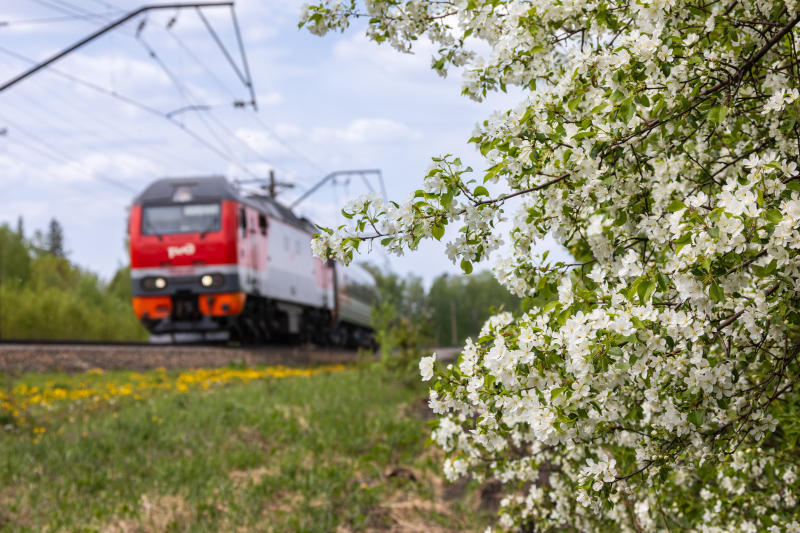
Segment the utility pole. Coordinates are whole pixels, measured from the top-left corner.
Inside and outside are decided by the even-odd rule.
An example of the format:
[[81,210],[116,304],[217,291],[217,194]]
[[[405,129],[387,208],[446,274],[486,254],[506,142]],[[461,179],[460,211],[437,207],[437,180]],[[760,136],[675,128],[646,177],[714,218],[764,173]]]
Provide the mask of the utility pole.
[[451,346],[457,346],[459,342],[457,332],[457,328],[456,307],[455,300],[451,300],[450,303],[451,325]]
[[269,196],[272,200],[276,198],[276,188],[275,173],[273,169],[270,169],[269,174],[269,184],[268,188]]
[[281,188],[287,189],[295,187],[295,184],[286,182],[280,182],[276,180],[274,168],[269,170],[268,178],[263,178],[243,180],[234,180],[234,184],[237,186],[248,184],[257,184],[261,192],[256,195],[274,200],[279,193]]

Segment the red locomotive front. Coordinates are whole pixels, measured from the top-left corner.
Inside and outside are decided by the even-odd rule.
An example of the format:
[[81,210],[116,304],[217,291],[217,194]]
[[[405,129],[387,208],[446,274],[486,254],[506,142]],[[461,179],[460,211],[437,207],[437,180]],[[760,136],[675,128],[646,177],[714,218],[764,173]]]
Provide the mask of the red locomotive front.
[[246,296],[240,284],[237,262],[237,237],[239,205],[236,193],[224,178],[158,180],[134,200],[129,222],[133,307],[136,314],[152,333],[202,332],[205,338],[214,338],[214,333],[219,332],[218,338],[225,338],[232,321],[244,308]]

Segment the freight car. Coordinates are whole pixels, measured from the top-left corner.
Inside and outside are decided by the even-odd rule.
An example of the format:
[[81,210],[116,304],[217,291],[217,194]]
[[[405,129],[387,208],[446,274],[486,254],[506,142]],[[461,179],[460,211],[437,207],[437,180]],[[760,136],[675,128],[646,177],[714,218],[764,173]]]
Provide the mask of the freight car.
[[361,268],[322,261],[312,256],[309,243],[317,227],[267,195],[246,194],[221,177],[159,179],[149,186],[133,201],[129,221],[133,307],[137,316],[156,340],[234,340],[250,344],[278,339],[348,346],[365,346],[372,343],[372,331],[369,324],[371,304],[376,292],[373,278]]

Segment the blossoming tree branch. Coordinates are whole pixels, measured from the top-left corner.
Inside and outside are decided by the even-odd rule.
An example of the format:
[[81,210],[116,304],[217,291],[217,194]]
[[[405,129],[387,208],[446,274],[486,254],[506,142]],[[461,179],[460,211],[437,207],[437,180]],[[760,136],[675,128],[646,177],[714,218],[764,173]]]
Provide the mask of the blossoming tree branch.
[[[518,317],[503,312],[487,321],[478,339],[470,339],[456,363],[436,374],[432,357],[420,363],[423,379],[433,379],[429,404],[440,417],[432,439],[448,453],[443,469],[451,480],[466,475],[501,480],[507,491],[497,524],[500,529],[534,531],[800,531],[798,506],[800,331],[800,175],[799,10],[796,0],[527,0],[369,0],[327,1],[306,7],[300,24],[317,35],[361,23],[370,38],[409,53],[416,39],[427,38],[439,48],[431,67],[443,74],[455,66],[463,71],[463,94],[476,100],[512,85],[522,88],[526,97],[517,107],[490,116],[471,140],[486,159],[486,170],[477,173],[452,156],[437,158],[419,190],[403,204],[366,197],[353,202],[343,211],[351,224],[322,232],[313,243],[317,255],[349,262],[362,243],[377,241],[396,254],[415,249],[422,239],[442,239],[449,225],[459,229],[447,252],[467,272],[507,240],[511,252],[496,262],[495,275],[511,292],[530,299],[529,311]],[[548,262],[535,245],[549,232],[571,252],[574,263]],[[513,229],[501,236],[496,228],[508,216]]]

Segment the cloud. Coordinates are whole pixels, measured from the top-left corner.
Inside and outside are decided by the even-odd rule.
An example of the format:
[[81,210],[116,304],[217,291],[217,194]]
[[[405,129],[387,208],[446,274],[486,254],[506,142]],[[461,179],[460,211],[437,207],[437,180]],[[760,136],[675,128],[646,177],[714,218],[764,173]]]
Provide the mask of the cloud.
[[266,93],[260,94],[257,95],[257,104],[262,107],[273,106],[281,104],[283,101],[283,97],[281,93],[277,91],[271,91]]
[[139,88],[156,86],[163,87],[171,84],[169,78],[155,63],[128,57],[121,59],[112,55],[102,55],[96,56],[77,53],[71,55],[62,63],[54,65],[59,69],[84,80],[90,80],[101,85],[105,85],[105,80],[112,80],[126,87]]
[[289,150],[273,136],[263,129],[240,128],[235,131],[235,135],[252,149],[265,157],[272,157],[283,156],[289,153]]
[[[22,158],[12,156],[8,154],[0,153],[0,166],[3,170],[0,174],[0,186],[6,187],[14,183],[24,179],[27,167]],[[0,136],[0,142],[10,142],[2,136]]]
[[364,33],[356,33],[352,37],[340,40],[335,44],[332,54],[335,60],[354,64],[361,68],[367,67],[371,70],[377,69],[394,74],[402,74],[407,76],[431,78],[431,58],[436,49],[430,41],[424,39],[417,42],[413,53],[409,54],[401,53],[387,44],[380,45],[369,40]]
[[42,182],[55,183],[64,182],[81,184],[85,190],[90,184],[96,184],[104,189],[111,188],[122,190],[125,186],[134,190],[127,194],[133,195],[147,180],[159,173],[161,168],[148,159],[120,152],[98,152],[84,155],[73,160],[49,165],[43,171],[33,168],[29,171],[29,175],[41,175]]
[[[23,216],[25,224],[30,224],[31,220],[38,222],[45,220],[50,211],[50,207],[47,201],[20,200],[6,203],[3,206],[3,211],[0,215],[0,223],[15,224],[18,216]],[[31,231],[29,226],[26,231]]]
[[352,121],[343,129],[335,129],[319,127],[312,130],[311,139],[316,143],[343,142],[349,144],[367,144],[405,142],[422,139],[421,133],[411,129],[406,125],[390,119],[380,119],[360,118]]

